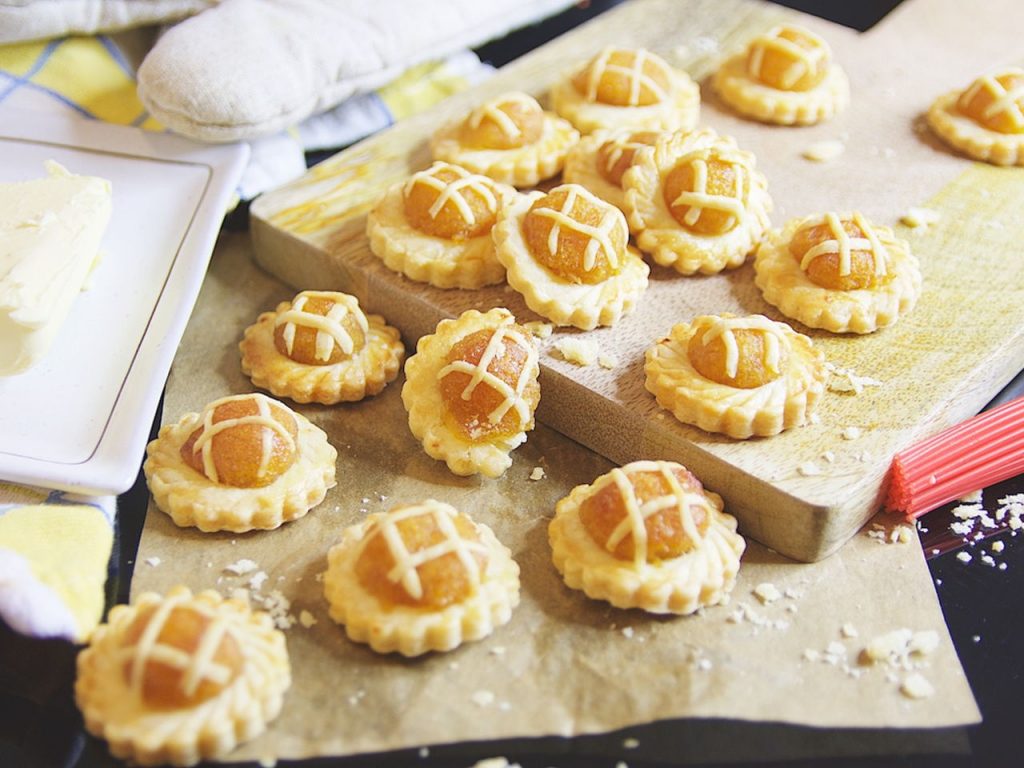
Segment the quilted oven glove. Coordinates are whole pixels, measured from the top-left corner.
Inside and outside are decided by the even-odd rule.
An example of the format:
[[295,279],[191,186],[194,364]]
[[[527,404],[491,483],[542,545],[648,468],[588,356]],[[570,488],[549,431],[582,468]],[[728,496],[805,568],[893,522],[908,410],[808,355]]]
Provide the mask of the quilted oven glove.
[[138,94],[151,115],[173,131],[202,141],[223,142],[252,139],[293,127],[309,116],[331,109],[347,98],[382,86],[415,64],[440,58],[499,36],[570,6],[571,0],[213,0],[16,0],[0,4],[0,43],[66,34],[91,34],[187,17],[166,31],[147,54],[138,71]]

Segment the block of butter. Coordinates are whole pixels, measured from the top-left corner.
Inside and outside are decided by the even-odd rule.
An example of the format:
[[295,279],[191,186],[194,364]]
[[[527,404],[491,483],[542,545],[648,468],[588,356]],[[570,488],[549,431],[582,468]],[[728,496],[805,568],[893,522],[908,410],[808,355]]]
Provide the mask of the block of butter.
[[99,248],[111,214],[111,186],[108,180],[97,177],[73,175],[55,161],[47,161],[45,167],[48,175],[38,179],[0,184],[0,377],[20,373],[38,361],[47,351],[98,258]]

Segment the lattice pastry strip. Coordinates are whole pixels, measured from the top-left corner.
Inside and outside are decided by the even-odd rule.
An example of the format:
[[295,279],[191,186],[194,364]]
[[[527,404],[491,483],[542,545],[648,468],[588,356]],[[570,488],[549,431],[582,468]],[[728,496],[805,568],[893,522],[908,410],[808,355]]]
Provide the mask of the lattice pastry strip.
[[722,339],[726,351],[725,372],[729,378],[736,379],[740,360],[740,352],[735,333],[738,330],[756,330],[761,332],[765,343],[763,362],[767,370],[775,375],[781,373],[782,351],[787,342],[779,325],[760,315],[743,317],[734,317],[712,316],[707,329],[701,336],[701,343],[706,346],[716,339]]
[[1014,133],[1024,131],[1024,83],[1019,83],[1013,87],[1008,89],[991,74],[986,74],[976,80],[965,92],[960,100],[964,103],[971,103],[981,90],[985,90],[993,97],[991,102],[984,108],[983,117],[987,120],[1005,114],[1011,124]]
[[710,148],[704,148],[686,159],[694,173],[694,189],[681,191],[671,203],[671,207],[684,205],[689,207],[683,219],[686,225],[692,227],[697,224],[705,210],[719,211],[728,214],[734,222],[733,226],[742,225],[746,212],[746,207],[750,193],[750,175],[745,164],[741,158],[725,155],[720,159],[729,163],[734,175],[733,195],[712,194],[707,191],[708,179],[708,159],[712,154]]
[[762,80],[762,69],[765,56],[771,50],[793,60],[781,77],[783,88],[790,89],[803,77],[814,72],[830,54],[827,46],[822,39],[806,30],[802,30],[803,35],[815,42],[814,48],[807,48],[778,34],[780,27],[757,39],[751,47],[748,63],[748,67],[752,76]]
[[[471,226],[475,224],[477,219],[465,195],[466,190],[471,191],[483,199],[488,210],[492,213],[497,213],[500,200],[494,190],[493,185],[477,174],[473,174],[461,167],[447,163],[436,163],[430,168],[413,174],[402,188],[407,197],[416,185],[423,184],[439,193],[427,212],[434,220],[450,201],[454,205],[465,223]],[[456,175],[455,181],[446,182],[436,175],[439,169],[450,171]],[[497,110],[503,116],[508,117],[504,112]]]
[[[482,383],[502,396],[502,402],[487,416],[492,425],[500,422],[510,410],[515,410],[520,423],[527,423],[532,418],[531,407],[523,395],[538,365],[539,356],[535,346],[521,333],[504,325],[494,331],[478,363],[474,364],[464,360],[455,360],[441,369],[436,376],[439,381],[451,373],[456,372],[468,374],[470,379],[460,396],[465,400],[469,400],[478,386]],[[500,355],[505,354],[505,340],[509,340],[526,352],[526,360],[513,387],[490,371],[491,363]]]
[[[671,462],[640,461],[615,469],[588,485],[580,485],[558,503],[548,530],[554,564],[569,587],[581,590],[590,598],[604,600],[619,608],[638,608],[654,613],[688,614],[723,601],[734,585],[745,543],[737,533],[735,518],[723,512],[722,498],[710,492],[684,490],[674,472],[684,468]],[[627,517],[612,536],[620,542],[626,530],[634,536],[634,557],[621,560],[613,554],[612,539],[603,545],[595,540],[582,520],[581,511],[588,499],[613,484],[627,506]],[[679,508],[684,533],[692,544],[682,555],[650,561],[640,557],[637,551],[642,549],[644,518],[667,508]],[[642,504],[637,503],[631,477],[641,473],[655,473],[670,486],[671,492]],[[694,506],[699,506],[706,516],[706,527],[700,532],[691,513]]]
[[618,49],[608,47],[603,50],[590,67],[588,72],[586,96],[590,102],[598,101],[598,91],[605,74],[624,74],[629,82],[629,93],[626,105],[634,107],[639,105],[642,91],[644,87],[652,93],[656,102],[664,102],[670,95],[656,80],[645,72],[645,64],[652,63],[657,67],[668,81],[670,77],[670,69],[659,57],[653,56],[645,48],[636,50],[629,65],[612,63],[611,59]]
[[[449,651],[464,642],[481,639],[509,621],[519,599],[519,568],[508,550],[485,524],[473,521],[447,504],[432,499],[403,507],[397,507],[385,513],[375,513],[343,531],[340,541],[329,549],[327,569],[323,576],[324,594],[330,606],[330,617],[344,626],[346,633],[353,641],[366,643],[379,653],[395,652],[411,657],[434,651]],[[401,584],[406,594],[417,601],[424,592],[418,569],[434,559],[455,554],[470,583],[469,588],[457,599],[437,608],[420,602],[410,605],[382,599],[375,590],[358,576],[360,559],[371,555],[368,545],[378,533],[385,537],[388,550],[394,562],[387,575],[390,581]],[[444,540],[410,554],[399,528],[424,516],[429,517],[443,533]],[[456,525],[457,518],[463,525],[471,525],[476,536],[463,538]]]
[[[553,256],[558,252],[562,228],[585,236],[589,241],[584,253],[583,268],[587,272],[594,268],[599,252],[603,252],[612,269],[617,270],[620,264],[620,256],[611,239],[612,233],[619,221],[616,209],[606,207],[601,200],[584,188],[572,184],[560,209],[542,208],[535,211],[535,215],[552,219],[554,223],[550,231],[548,242],[549,253]],[[599,223],[595,226],[580,221],[573,217],[573,210],[579,197],[595,205],[605,209]]]
[[[204,409],[202,415],[202,430],[193,447],[193,452],[201,454],[205,476],[215,483],[219,482],[219,477],[213,454],[214,439],[221,433],[242,426],[255,425],[261,428],[261,448],[257,476],[262,479],[266,475],[269,462],[273,456],[274,436],[280,438],[285,444],[290,452],[295,450],[295,442],[290,432],[272,415],[270,402],[265,396],[248,394],[223,397],[211,402]],[[221,405],[248,400],[255,401],[259,413],[245,416],[214,421],[216,411]]]
[[[355,298],[346,294],[336,292],[314,291],[304,291],[297,296],[290,309],[278,314],[275,321],[275,328],[283,326],[283,336],[288,354],[292,354],[296,332],[299,327],[316,329],[315,346],[317,360],[329,361],[333,353],[335,345],[346,355],[351,355],[355,350],[355,341],[341,322],[347,317],[352,317],[365,336],[369,330],[369,325]],[[311,299],[324,299],[332,301],[333,305],[326,316],[305,310],[306,305]]]
[[805,271],[816,258],[823,255],[839,255],[838,274],[842,276],[850,275],[852,267],[852,250],[870,252],[873,258],[875,276],[884,276],[887,272],[888,253],[877,237],[873,228],[858,211],[852,215],[852,222],[858,226],[864,237],[851,238],[837,214],[830,212],[825,214],[824,221],[833,236],[823,240],[808,250],[801,259],[800,266]]

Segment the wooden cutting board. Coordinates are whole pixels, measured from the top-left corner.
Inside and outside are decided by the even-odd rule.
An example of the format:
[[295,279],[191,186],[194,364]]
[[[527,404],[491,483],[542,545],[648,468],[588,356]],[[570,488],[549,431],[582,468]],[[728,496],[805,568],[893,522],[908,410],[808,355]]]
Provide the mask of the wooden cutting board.
[[[343,289],[400,328],[409,347],[439,321],[470,308],[509,307],[521,321],[538,319],[506,285],[475,291],[445,291],[412,282],[391,272],[368,251],[364,215],[388,186],[429,165],[428,137],[440,123],[460,116],[487,97],[517,88],[541,97],[562,73],[581,64],[607,44],[648,47],[702,82],[701,124],[731,135],[756,155],[775,203],[773,223],[825,210],[858,210],[908,239],[921,261],[925,288],[916,310],[892,327],[866,337],[839,336],[795,326],[812,337],[832,364],[878,382],[855,393],[828,392],[819,407],[820,422],[770,438],[736,441],[681,424],[659,407],[643,387],[643,351],[675,323],[708,312],[761,313],[784,320],[758,293],[750,264],[722,275],[689,277],[655,266],[641,307],[614,327],[592,331],[560,330],[543,343],[540,420],[618,463],[644,458],[668,458],[684,463],[725,499],[745,534],[792,558],[810,562],[831,554],[862,526],[883,500],[892,455],[922,438],[975,413],[1024,366],[1024,262],[1018,249],[1024,240],[1024,171],[973,163],[944,146],[924,126],[923,115],[933,98],[999,66],[1021,62],[1017,0],[994,0],[966,10],[957,0],[909,0],[863,35],[823,21],[748,0],[632,0],[509,65],[486,82],[334,156],[289,185],[261,196],[251,207],[251,227],[258,263],[295,288]],[[851,107],[827,124],[801,128],[768,126],[740,119],[716,99],[706,80],[721,60],[759,33],[788,17],[824,35],[851,80]],[[570,334],[591,340],[620,362],[612,369],[576,366],[561,359],[553,344]],[[846,151],[827,163],[814,163],[801,155],[808,146],[822,140],[840,140]],[[930,207],[941,216],[934,225],[912,230],[896,223],[913,206]],[[856,440],[841,437],[849,426],[861,430]]]

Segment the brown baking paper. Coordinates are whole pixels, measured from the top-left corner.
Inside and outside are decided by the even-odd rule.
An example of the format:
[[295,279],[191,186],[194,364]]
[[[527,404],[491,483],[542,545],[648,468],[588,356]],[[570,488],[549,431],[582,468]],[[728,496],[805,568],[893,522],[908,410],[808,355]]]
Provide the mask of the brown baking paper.
[[[916,535],[907,543],[883,543],[864,532],[854,537],[838,554],[815,564],[796,564],[750,541],[731,602],[689,617],[657,617],[613,608],[565,587],[551,562],[546,527],[557,499],[612,468],[609,462],[541,424],[515,453],[513,467],[500,479],[453,477],[441,463],[428,458],[409,431],[400,398],[401,377],[378,396],[356,404],[295,407],[325,430],[338,451],[338,486],[309,515],[274,531],[234,535],[179,529],[151,503],[137,558],[132,594],[184,584],[195,590],[249,588],[257,604],[279,592],[289,603],[285,615],[295,622],[286,632],[294,679],[281,715],[265,734],[228,756],[234,760],[341,755],[470,740],[602,732],[667,718],[713,718],[864,728],[934,728],[977,722],[979,715],[944,624]],[[373,512],[430,497],[445,500],[492,527],[522,567],[522,601],[509,623],[484,640],[414,660],[379,655],[350,641],[328,616],[319,576],[341,529]],[[239,369],[237,343],[245,326],[293,292],[252,265],[248,236],[223,235],[168,381],[164,406],[165,423],[218,397],[254,389]],[[899,692],[907,671],[857,664],[857,654],[871,638],[902,628],[937,631],[940,643],[918,670],[936,690],[933,697],[913,700]],[[761,584],[772,584],[783,596],[764,605],[752,592]],[[244,558],[258,563],[258,570],[238,577],[224,570]],[[830,643],[842,643],[846,652],[834,654],[823,660]],[[529,480],[536,466],[545,470],[543,479]]]

